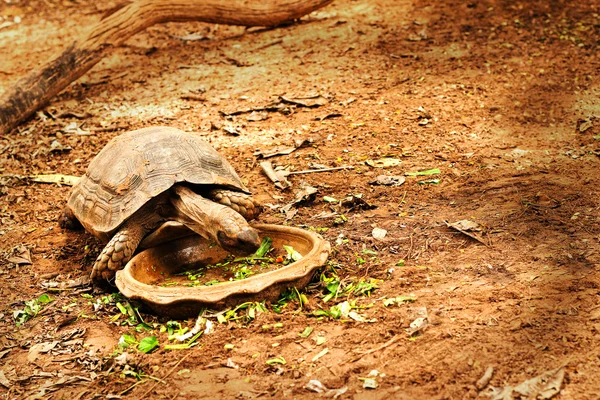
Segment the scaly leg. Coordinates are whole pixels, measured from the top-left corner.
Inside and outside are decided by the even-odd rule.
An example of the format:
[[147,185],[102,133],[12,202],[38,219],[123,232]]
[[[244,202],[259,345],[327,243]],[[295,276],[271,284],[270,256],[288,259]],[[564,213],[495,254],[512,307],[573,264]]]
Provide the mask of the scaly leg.
[[122,269],[131,258],[135,252],[139,244],[145,236],[163,223],[164,219],[155,212],[154,205],[147,205],[147,210],[141,209],[123,224],[104,248],[97,258],[92,270],[91,278],[96,279],[104,279],[111,282],[117,270]]
[[214,201],[232,208],[240,214],[247,220],[249,221],[258,217],[262,210],[262,206],[250,195],[245,193],[224,189],[213,189],[208,194],[209,198]]

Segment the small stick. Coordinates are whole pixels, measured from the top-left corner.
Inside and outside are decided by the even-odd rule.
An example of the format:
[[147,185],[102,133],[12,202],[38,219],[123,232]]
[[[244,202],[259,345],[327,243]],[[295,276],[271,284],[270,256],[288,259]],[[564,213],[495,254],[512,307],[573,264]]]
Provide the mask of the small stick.
[[491,365],[489,366],[488,366],[483,375],[476,383],[476,388],[480,391],[487,387],[492,378],[494,370],[494,369]]
[[279,39],[272,42],[266,44],[255,49],[254,51],[261,50],[275,45],[283,43],[283,40],[281,39]]
[[365,351],[359,352],[358,356],[350,360],[350,362],[354,362],[358,360],[364,356],[375,352],[383,349],[393,344],[400,339],[401,339],[401,335],[397,335],[385,343],[384,344],[372,349]]
[[138,398],[141,399],[146,399],[147,397],[156,387],[160,383],[169,377],[180,364],[188,357],[193,353],[190,352],[179,360],[161,379],[161,381],[157,381],[151,388]]
[[349,169],[354,169],[354,167],[352,166],[342,166],[340,167],[336,167],[319,169],[296,171],[287,172],[287,175],[298,174],[306,174],[311,173],[326,172],[338,170]]

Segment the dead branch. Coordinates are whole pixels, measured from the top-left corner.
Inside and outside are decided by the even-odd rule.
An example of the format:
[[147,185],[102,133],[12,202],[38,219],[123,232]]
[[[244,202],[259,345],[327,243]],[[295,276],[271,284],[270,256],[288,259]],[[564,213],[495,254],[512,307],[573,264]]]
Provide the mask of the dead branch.
[[128,38],[152,25],[168,22],[198,21],[212,23],[246,26],[273,26],[298,18],[330,3],[333,0],[278,0],[274,1],[252,0],[241,1],[217,0],[139,0],[128,2],[112,10],[85,35],[66,49],[56,58],[40,69],[21,79],[0,98],[0,135],[6,134],[19,124],[28,118],[72,82],[79,78],[115,48],[123,44]]

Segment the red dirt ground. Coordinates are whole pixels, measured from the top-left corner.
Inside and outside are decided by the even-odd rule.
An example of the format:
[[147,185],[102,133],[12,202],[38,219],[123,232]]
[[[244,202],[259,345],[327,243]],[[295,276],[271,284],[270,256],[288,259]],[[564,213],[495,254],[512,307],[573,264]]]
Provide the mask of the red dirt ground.
[[[0,315],[0,395],[4,398],[113,398],[120,393],[127,398],[313,398],[318,395],[304,386],[314,378],[330,389],[348,388],[340,399],[470,399],[562,367],[566,373],[557,399],[596,399],[600,390],[599,234],[600,87],[599,83],[600,7],[595,1],[522,1],[424,2],[405,0],[341,0],[290,25],[266,30],[192,23],[157,25],[134,37],[54,99],[48,107],[0,141]],[[293,301],[282,314],[266,311],[250,321],[217,325],[214,334],[199,337],[200,346],[178,351],[158,350],[146,355],[132,349],[128,366],[146,377],[139,381],[124,374],[113,353],[122,334],[147,335],[109,320],[119,312],[113,305],[97,313],[77,291],[50,292],[55,300],[24,325],[16,326],[11,314],[45,292],[42,282],[88,276],[101,244],[87,233],[61,230],[57,223],[70,187],[36,183],[19,177],[44,173],[82,175],[93,156],[113,137],[125,131],[152,125],[168,125],[200,133],[228,158],[262,203],[286,205],[304,182],[319,189],[316,199],[299,207],[290,225],[319,228],[332,245],[331,259],[343,280],[382,279],[371,296],[349,296],[360,305],[373,307],[358,311],[376,323],[314,317],[309,312],[343,302],[346,297],[323,303],[319,287],[306,291],[309,302],[303,310]],[[88,1],[4,1],[0,13],[0,92],[50,59],[83,33],[110,6]],[[312,145],[270,160],[303,171],[316,162],[328,166],[352,165],[353,170],[290,176],[291,190],[278,191],[259,169],[255,149],[292,144],[295,140],[312,139]],[[266,120],[248,121],[246,113],[226,119],[219,112],[263,106],[283,95],[305,95],[316,93],[328,98],[326,104],[315,108],[292,107],[291,114],[268,112]],[[370,185],[378,174],[397,175],[439,167],[441,175],[408,178],[401,187]],[[356,193],[376,209],[350,210],[321,201],[324,195],[340,199]],[[481,224],[480,242],[444,224],[465,219]],[[364,163],[387,155],[402,160],[402,164],[380,170]],[[412,338],[406,331],[412,320],[427,314],[428,329]],[[268,206],[260,222],[286,223],[284,215]],[[414,295],[415,303],[384,307],[383,298]],[[376,390],[362,387],[371,370],[379,371]],[[475,385],[489,365],[494,372],[487,388]],[[35,344],[58,341],[58,345],[37,357]],[[26,249],[30,252],[32,265],[11,262]],[[375,226],[388,231],[383,241],[371,237]],[[330,211],[342,212],[348,221],[337,225]],[[239,137],[219,129],[228,124],[238,127]],[[265,361],[282,356],[286,365],[268,365]],[[201,34],[206,40],[182,40],[178,36]],[[307,339],[297,335],[309,325],[315,330]],[[68,127],[72,122],[90,135],[80,135]],[[191,92],[203,96],[203,101],[183,98]],[[146,321],[167,322],[144,313]],[[418,184],[434,177],[440,184]],[[154,331],[164,345],[167,335]],[[107,294],[96,288],[94,298]],[[193,327],[194,318],[181,323]],[[229,358],[238,368],[226,367]],[[329,352],[313,360],[326,347]]]

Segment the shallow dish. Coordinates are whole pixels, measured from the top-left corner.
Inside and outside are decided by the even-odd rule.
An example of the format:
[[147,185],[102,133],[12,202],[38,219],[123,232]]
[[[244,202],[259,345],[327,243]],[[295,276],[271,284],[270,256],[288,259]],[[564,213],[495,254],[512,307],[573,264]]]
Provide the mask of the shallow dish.
[[190,236],[147,249],[134,256],[123,269],[116,274],[116,285],[125,297],[140,300],[156,313],[174,318],[183,318],[195,316],[204,308],[217,309],[234,306],[245,301],[275,301],[282,291],[289,287],[302,288],[309,283],[316,269],[324,265],[329,254],[330,245],[318,234],[298,228],[265,224],[253,225],[262,237],[269,236],[273,241],[272,246],[276,248],[289,245],[302,255],[302,259],[271,271],[257,274],[242,280],[228,281],[213,286],[160,286],[152,283],[182,272],[191,265],[219,263],[227,257],[228,253],[217,246],[213,246],[206,240],[196,235]]

